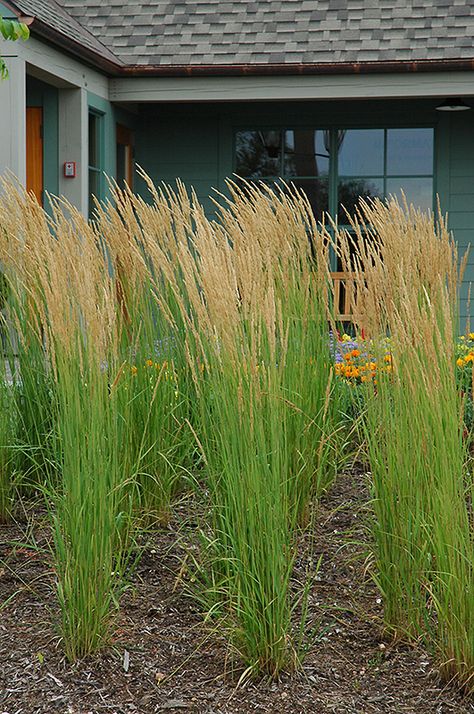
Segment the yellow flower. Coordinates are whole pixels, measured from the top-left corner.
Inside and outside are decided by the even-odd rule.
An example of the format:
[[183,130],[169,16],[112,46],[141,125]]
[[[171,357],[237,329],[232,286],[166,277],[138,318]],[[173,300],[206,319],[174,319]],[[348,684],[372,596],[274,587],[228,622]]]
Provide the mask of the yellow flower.
[[152,367],[153,365],[153,361],[151,359],[147,359],[149,360],[146,360],[145,365],[148,367]]
[[458,358],[456,361],[457,366],[459,367],[463,367],[464,365],[464,359],[462,358]]
[[474,354],[470,353],[464,358],[464,361],[466,364],[470,362],[474,362]]
[[347,334],[343,334],[341,339],[342,339],[343,342],[347,342],[351,341],[352,338],[348,335]]
[[474,332],[473,334],[472,332],[468,334],[468,337],[470,340],[474,340]]
[[384,358],[385,362],[390,363],[391,363],[392,359],[391,355],[390,354],[386,354]]
[[138,370],[139,369],[135,366],[132,366],[131,368],[131,372],[134,377],[137,374]]

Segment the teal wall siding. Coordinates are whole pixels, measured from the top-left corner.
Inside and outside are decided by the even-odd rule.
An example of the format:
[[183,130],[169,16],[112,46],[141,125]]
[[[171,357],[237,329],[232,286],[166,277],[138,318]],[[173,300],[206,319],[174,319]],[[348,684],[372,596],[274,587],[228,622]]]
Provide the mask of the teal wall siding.
[[[209,196],[216,195],[214,189],[225,193],[225,180],[233,172],[233,139],[235,131],[239,129],[312,126],[323,128],[391,127],[432,126],[435,130],[435,192],[439,197],[442,210],[449,213],[449,226],[453,231],[462,254],[474,240],[474,111],[448,115],[434,109],[440,100],[396,100],[381,101],[287,102],[159,105],[142,107],[138,122],[136,160],[150,175],[155,182],[174,183],[178,177],[189,186],[193,186],[211,216],[215,208]],[[468,313],[467,298],[470,280],[474,281],[474,249],[469,260],[462,290],[461,313],[461,330],[465,326]],[[144,186],[141,182],[136,188],[144,192]]]
[[448,212],[448,223],[454,234],[457,242],[460,255],[464,254],[473,246],[469,252],[467,266],[461,293],[461,330],[473,328],[474,324],[469,325],[468,318],[469,313],[474,316],[474,292],[472,304],[468,305],[468,298],[471,286],[474,280],[474,116],[472,111],[449,114],[444,121],[445,144],[442,164],[439,169],[445,188],[443,199],[443,210]]
[[[26,92],[27,102],[27,106],[43,107],[43,140],[44,156],[43,160],[44,182],[44,191],[54,195],[58,195],[58,176],[59,166],[58,143],[58,90],[54,87],[31,77],[27,77],[27,87]],[[48,202],[46,198],[44,204],[48,209]]]
[[[202,106],[196,107],[181,106],[174,109],[158,107],[145,110],[142,114],[136,140],[136,161],[151,177],[157,183],[161,182],[174,184],[177,178],[181,178],[189,187],[193,186],[208,212],[212,212],[212,203],[209,198],[214,189],[222,185],[222,175],[229,173],[221,164],[219,135],[220,119],[215,108]],[[146,188],[143,181],[139,181],[136,188],[146,196]]]

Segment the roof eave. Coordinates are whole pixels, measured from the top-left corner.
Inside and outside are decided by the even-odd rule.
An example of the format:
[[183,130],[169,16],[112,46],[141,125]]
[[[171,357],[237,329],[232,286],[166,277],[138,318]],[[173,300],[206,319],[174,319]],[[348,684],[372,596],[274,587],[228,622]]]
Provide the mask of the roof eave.
[[44,39],[78,58],[95,69],[101,70],[108,75],[119,75],[123,65],[118,61],[113,61],[58,31],[51,27],[46,23],[35,17],[31,27],[32,33],[42,39]]

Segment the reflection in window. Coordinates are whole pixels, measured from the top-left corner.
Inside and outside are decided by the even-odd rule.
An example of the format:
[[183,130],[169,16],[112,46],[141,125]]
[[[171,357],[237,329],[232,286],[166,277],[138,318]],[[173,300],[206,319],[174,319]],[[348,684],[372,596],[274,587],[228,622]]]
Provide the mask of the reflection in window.
[[401,200],[403,194],[408,202],[425,210],[431,209],[433,204],[433,168],[434,134],[433,129],[426,128],[402,129],[360,129],[347,131],[339,148],[338,165],[339,184],[338,205],[338,219],[340,223],[347,224],[347,212],[352,215],[357,204],[357,195],[368,198],[395,196]]
[[356,177],[369,176],[383,176],[384,170],[384,129],[357,129],[346,131],[340,142],[338,157],[338,172],[339,176],[352,176]]
[[329,183],[327,178],[301,179],[287,179],[289,184],[304,192],[311,206],[314,215],[319,221],[323,220],[323,214],[329,210]]
[[433,130],[428,128],[405,128],[401,129],[387,129],[387,175],[433,175]]
[[419,177],[415,178],[388,178],[386,185],[386,195],[396,197],[401,202],[403,194],[408,203],[413,203],[416,207],[426,211],[433,209],[433,179],[430,177]]
[[315,177],[329,174],[329,167],[330,135],[329,131],[317,131],[305,129],[299,129],[295,130],[286,130],[284,140],[284,171],[286,176]]
[[240,177],[252,180],[257,180],[264,178],[281,176],[281,131],[239,131],[236,135],[236,167],[235,171]]
[[338,218],[339,223],[348,225],[347,211],[352,216],[360,197],[371,198],[383,198],[393,195],[401,197],[402,190],[408,202],[425,210],[432,208],[434,183],[433,176],[434,132],[432,128],[363,129],[342,129],[287,128],[279,130],[259,130],[237,131],[236,136],[235,170],[238,175],[251,180],[263,180],[269,185],[280,177],[305,191],[316,217],[321,220],[323,213],[329,211]]
[[348,224],[348,213],[351,217],[354,214],[360,198],[370,199],[377,198],[383,198],[384,194],[382,178],[346,178],[339,181],[338,223],[343,224]]

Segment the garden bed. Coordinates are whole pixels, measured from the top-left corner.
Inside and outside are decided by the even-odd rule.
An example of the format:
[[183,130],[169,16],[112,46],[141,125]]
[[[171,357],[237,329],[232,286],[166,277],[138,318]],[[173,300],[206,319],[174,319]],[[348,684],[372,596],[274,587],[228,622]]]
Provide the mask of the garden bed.
[[[0,603],[4,603],[0,626],[0,712],[7,714],[71,714],[179,711],[214,714],[264,712],[296,714],[306,712],[368,713],[466,714],[474,712],[474,703],[461,698],[455,689],[441,684],[429,656],[422,650],[386,643],[380,637],[382,608],[376,590],[366,573],[365,521],[368,513],[364,474],[350,473],[341,475],[318,509],[315,550],[323,556],[319,579],[310,594],[308,627],[316,627],[316,638],[300,671],[293,675],[283,674],[277,683],[254,679],[237,688],[241,670],[230,661],[225,640],[204,623],[195,603],[185,596],[181,579],[183,558],[194,540],[192,505],[185,501],[174,512],[172,524],[148,542],[124,599],[113,647],[103,654],[71,665],[65,658],[53,622],[57,615],[53,577],[45,548],[47,534],[41,514],[29,514],[31,529],[25,523],[0,527]],[[298,560],[294,578],[304,574],[305,557]],[[23,547],[28,533],[29,542],[37,543],[38,551]]]

